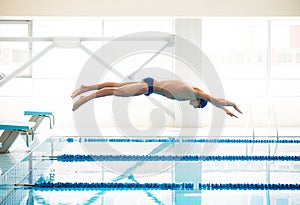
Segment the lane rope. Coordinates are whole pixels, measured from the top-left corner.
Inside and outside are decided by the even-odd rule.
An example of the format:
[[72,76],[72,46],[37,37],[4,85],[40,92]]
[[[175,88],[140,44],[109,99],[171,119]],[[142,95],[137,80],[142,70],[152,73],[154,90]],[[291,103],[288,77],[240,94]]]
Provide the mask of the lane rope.
[[162,156],[156,155],[81,155],[63,154],[65,155],[60,155],[55,158],[59,161],[66,162],[82,162],[86,161],[90,162],[95,161],[196,161],[194,162],[201,161],[300,161],[300,156],[243,156],[233,156],[235,155],[221,156],[217,155],[213,156],[189,155],[183,155],[179,156],[173,155],[160,155]]
[[241,144],[246,143],[270,144],[299,144],[300,140],[288,139],[194,139],[190,138],[184,139],[172,138],[174,137],[168,138],[144,138],[146,139],[140,138],[99,138],[93,137],[89,138],[73,137],[74,138],[69,137],[64,141],[71,143],[77,142],[82,143],[237,143]]
[[300,190],[300,184],[263,184],[258,183],[254,184],[246,183],[238,183],[234,184],[230,183],[220,184],[208,183],[204,184],[200,183],[199,184],[195,183],[138,183],[109,183],[105,182],[99,183],[71,183],[65,182],[67,183],[59,182],[55,183],[47,182],[41,182],[43,183],[31,184],[25,184],[22,186],[47,191],[56,190],[63,190],[67,189],[67,190],[71,189],[76,190],[85,189],[83,190],[90,189],[97,189],[120,190],[289,190],[293,191],[296,190]]

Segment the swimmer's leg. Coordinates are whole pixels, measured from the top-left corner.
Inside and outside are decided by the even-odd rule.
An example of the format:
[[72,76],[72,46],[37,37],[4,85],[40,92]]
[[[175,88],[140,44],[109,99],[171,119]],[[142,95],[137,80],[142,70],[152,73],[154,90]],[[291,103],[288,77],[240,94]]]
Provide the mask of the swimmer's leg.
[[91,100],[95,98],[103,97],[108,96],[112,96],[112,95],[120,97],[127,97],[136,96],[144,94],[148,91],[148,88],[146,84],[144,83],[129,83],[131,84],[127,84],[120,87],[106,87],[101,89],[90,95],[86,96],[82,96],[74,103],[72,111],[73,110],[74,111],[82,105]]
[[94,90],[98,90],[109,87],[121,87],[123,86],[133,84],[138,82],[124,82],[120,83],[114,82],[106,82],[102,83],[93,85],[85,86],[87,85],[82,85],[76,90],[72,93],[71,98],[73,99],[77,96],[85,92],[91,91]]
[[74,111],[82,105],[91,100],[98,97],[101,97],[113,95],[113,94],[116,89],[116,88],[111,87],[113,88],[104,88],[92,94],[85,96],[81,96],[73,105],[73,106],[72,110]]
[[140,83],[129,84],[116,88],[116,89],[113,94],[113,95],[121,97],[127,97],[138,96],[144,94],[148,92],[148,87],[146,83],[144,83],[140,82]]

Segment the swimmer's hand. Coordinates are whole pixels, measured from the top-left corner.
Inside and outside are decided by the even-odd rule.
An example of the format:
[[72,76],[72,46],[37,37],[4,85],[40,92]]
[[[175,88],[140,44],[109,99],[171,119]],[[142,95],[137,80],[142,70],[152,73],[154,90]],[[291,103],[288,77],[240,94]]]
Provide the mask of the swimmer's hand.
[[[216,106],[219,108],[225,111],[227,115],[231,116],[232,117],[239,118],[229,110],[227,109],[223,106]],[[234,104],[232,106],[240,113],[242,113],[238,107]]]
[[226,108],[226,114],[232,117],[239,118],[237,116],[228,110]]
[[243,114],[241,110],[238,108],[236,104],[233,105],[233,106],[235,110],[236,110],[240,113]]

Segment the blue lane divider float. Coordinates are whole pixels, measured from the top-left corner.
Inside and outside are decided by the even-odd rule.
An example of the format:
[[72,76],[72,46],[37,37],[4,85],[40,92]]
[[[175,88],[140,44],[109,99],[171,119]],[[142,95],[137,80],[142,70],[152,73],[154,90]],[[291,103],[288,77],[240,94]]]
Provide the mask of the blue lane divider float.
[[198,138],[193,139],[189,138],[185,139],[169,138],[150,138],[146,139],[140,138],[107,138],[93,137],[89,138],[85,137],[84,138],[78,137],[70,137],[65,140],[70,143],[74,142],[85,143],[104,143],[102,142],[111,143],[255,143],[270,144],[274,143],[283,144],[299,144],[300,140],[286,139],[221,139],[223,138],[215,139],[196,139]]
[[230,183],[226,184],[199,184],[198,187],[199,190],[300,190],[300,184],[262,184],[256,183],[258,184],[254,184],[244,183],[246,184],[239,183],[235,184]]
[[95,189],[118,190],[292,190],[290,191],[300,190],[300,184],[259,184],[240,183],[234,184],[230,183],[224,184],[209,184],[211,183],[204,184],[198,183],[200,184],[188,183],[105,183],[107,182],[99,183],[64,183],[60,182],[56,183],[46,182],[36,184],[32,185],[29,185],[35,189],[48,190],[55,190],[60,189],[58,190],[71,189],[77,190],[84,189],[84,190],[91,189]]
[[98,161],[300,161],[300,156],[230,156],[232,155],[226,156],[212,156],[190,155],[183,155],[179,156],[171,155],[160,155],[162,156],[156,155],[73,155],[63,154],[65,155],[60,155],[55,158],[59,161],[68,162]]
[[41,182],[43,183],[34,184],[33,186],[36,190],[36,188],[40,189],[118,189],[122,190],[126,189],[145,190],[149,189],[154,190],[194,190],[194,183],[109,183],[105,182],[101,183],[65,183],[59,182],[55,183],[47,182]]

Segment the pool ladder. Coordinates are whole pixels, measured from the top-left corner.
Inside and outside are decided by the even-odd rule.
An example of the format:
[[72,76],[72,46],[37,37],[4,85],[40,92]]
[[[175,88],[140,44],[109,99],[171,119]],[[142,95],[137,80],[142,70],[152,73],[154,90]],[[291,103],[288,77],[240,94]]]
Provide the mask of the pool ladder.
[[[277,119],[275,109],[273,105],[271,104],[270,103],[268,107],[267,114],[268,123],[267,125],[268,133],[271,133],[272,125],[272,123],[270,122],[274,121],[275,135],[276,139],[279,140],[279,135]],[[251,130],[251,136],[254,141],[256,137],[253,119],[253,115],[252,110],[250,105],[248,105],[248,108],[246,114],[246,121],[245,119],[246,124],[246,128]],[[278,143],[276,143],[275,146],[273,155],[276,155],[278,147]],[[254,146],[255,143],[252,143],[250,152],[251,156],[253,154]],[[246,144],[246,153],[248,156],[248,144]],[[271,149],[270,144],[268,145],[269,153],[271,153]]]

